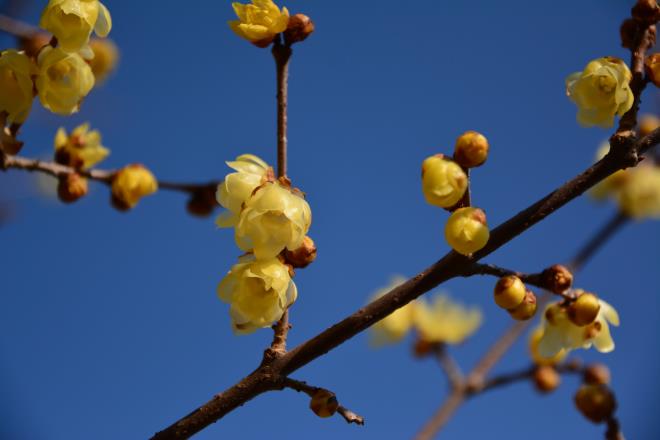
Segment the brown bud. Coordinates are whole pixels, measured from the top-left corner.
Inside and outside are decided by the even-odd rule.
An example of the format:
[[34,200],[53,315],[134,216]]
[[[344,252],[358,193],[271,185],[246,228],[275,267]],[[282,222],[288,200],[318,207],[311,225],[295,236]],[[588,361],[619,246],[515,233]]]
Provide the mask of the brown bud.
[[20,51],[21,50],[25,51],[26,55],[31,57],[36,58],[41,49],[45,46],[49,44],[51,40],[51,36],[49,34],[42,32],[36,32],[28,36],[22,37],[19,40]]
[[598,363],[590,365],[585,369],[583,378],[585,383],[589,385],[608,385],[611,380],[611,374],[609,369],[606,365]]
[[419,337],[415,342],[413,346],[413,355],[418,358],[422,358],[427,356],[432,353],[436,344],[427,341]]
[[531,319],[535,315],[537,308],[537,300],[535,295],[531,290],[527,290],[524,298],[521,304],[514,308],[509,310],[508,311],[512,318],[516,320],[523,321]]
[[646,58],[644,63],[645,67],[646,74],[648,78],[656,87],[660,87],[660,53],[655,53],[650,55]]
[[292,251],[285,250],[284,255],[286,262],[295,268],[304,268],[313,262],[314,262],[317,256],[317,249],[313,240],[309,236],[305,236],[300,247]]
[[303,14],[296,14],[290,17],[287,29],[284,33],[285,42],[289,45],[303,41],[314,32],[315,28],[313,21],[307,16]]
[[339,406],[339,404],[334,393],[324,389],[318,389],[311,398],[310,405],[310,409],[318,416],[322,418],[326,418],[335,414]]
[[198,190],[192,193],[187,203],[187,211],[192,215],[200,217],[207,217],[211,215],[217,205],[217,202],[215,198],[215,186],[209,186]]
[[640,32],[640,24],[635,19],[629,18],[624,21],[620,27],[620,35],[622,47],[629,49],[634,49],[636,43],[638,32]]
[[71,173],[59,177],[57,191],[59,199],[65,203],[72,203],[76,201],[87,194],[88,190],[88,186],[87,179],[76,173]]
[[548,393],[553,391],[559,386],[561,382],[561,378],[559,374],[554,367],[545,365],[537,367],[534,372],[534,377],[533,377],[535,386],[538,391],[544,393]]
[[583,385],[578,391],[574,398],[575,403],[580,412],[588,419],[595,423],[602,423],[612,416],[617,406],[616,400],[614,395],[606,385]]
[[489,143],[485,136],[475,131],[467,131],[457,139],[453,159],[460,165],[465,168],[470,168],[477,167],[483,164],[487,159],[489,151]]
[[641,115],[638,125],[639,137],[645,137],[660,126],[660,118],[654,115],[649,114]]
[[576,291],[579,295],[576,300],[571,303],[568,307],[567,312],[569,319],[576,325],[582,327],[593,323],[598,315],[600,308],[600,303],[596,295],[592,293],[581,291]]
[[637,1],[631,12],[634,19],[640,22],[644,23],[648,23],[652,24],[658,21],[659,15],[659,8],[656,0],[637,0]]
[[542,283],[545,288],[556,294],[561,294],[572,287],[573,280],[573,276],[569,269],[562,265],[557,264],[545,269],[542,273]]

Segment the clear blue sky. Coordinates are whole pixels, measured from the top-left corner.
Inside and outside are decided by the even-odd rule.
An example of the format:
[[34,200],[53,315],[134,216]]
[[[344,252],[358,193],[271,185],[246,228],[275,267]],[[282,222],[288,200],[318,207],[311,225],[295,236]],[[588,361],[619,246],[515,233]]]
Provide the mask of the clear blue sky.
[[[580,128],[575,121],[575,107],[564,95],[564,76],[605,54],[629,58],[618,42],[618,27],[633,1],[591,0],[534,3],[527,1],[290,1],[283,3],[293,12],[305,12],[315,19],[318,31],[295,51],[291,67],[290,106],[290,177],[308,194],[315,218],[310,232],[320,248],[317,263],[298,274],[299,299],[292,310],[291,345],[298,344],[359,307],[395,273],[413,275],[449,250],[441,234],[447,214],[425,204],[420,189],[419,166],[426,155],[451,152],[455,138],[467,128],[484,132],[493,148],[488,163],[473,174],[474,199],[495,226],[588,166],[608,130]],[[143,201],[135,211],[123,215],[109,207],[107,188],[95,184],[89,197],[70,207],[35,196],[34,179],[23,172],[0,174],[0,199],[16,201],[14,220],[0,229],[0,438],[13,440],[144,439],[232,384],[256,366],[272,332],[236,338],[230,331],[227,306],[215,298],[215,286],[239,254],[230,232],[185,214],[183,195],[164,192]],[[88,121],[103,132],[105,144],[112,149],[106,168],[142,161],[164,180],[199,181],[221,178],[228,170],[223,162],[247,151],[275,161],[275,78],[271,55],[235,37],[224,23],[233,18],[229,1],[212,0],[147,2],[106,0],[114,19],[113,37],[123,51],[119,71],[103,88],[93,91],[79,115],[65,119],[36,108],[24,130],[24,156],[49,155],[56,128]],[[347,426],[340,418],[318,419],[308,410],[305,396],[287,391],[260,396],[199,435],[199,439],[236,438],[410,438],[434,411],[448,389],[435,363],[411,359],[409,343],[372,352],[363,333],[293,376],[336,391],[342,403],[366,416],[366,427]],[[583,359],[605,361],[611,366],[627,439],[655,439],[660,431],[657,415],[660,312],[658,273],[660,229],[656,221],[629,225],[577,276],[576,285],[593,290],[619,309],[623,325],[612,332],[618,348],[610,355],[580,351]],[[541,398],[525,383],[489,394],[466,404],[443,432],[446,439],[505,438],[509,439],[602,438],[604,429],[584,421],[571,404],[578,380],[568,377],[558,392]],[[615,209],[580,198],[486,260],[523,271],[535,271],[569,257],[589,235],[612,215]],[[467,369],[511,322],[491,301],[492,279],[454,280],[443,287],[455,297],[483,308],[487,321],[475,337],[453,352]],[[502,372],[528,365],[525,344],[519,343],[495,371]],[[22,18],[36,24],[44,0],[29,5]],[[649,89],[643,106],[657,113],[658,92]],[[3,35],[0,45],[7,48],[13,42]]]

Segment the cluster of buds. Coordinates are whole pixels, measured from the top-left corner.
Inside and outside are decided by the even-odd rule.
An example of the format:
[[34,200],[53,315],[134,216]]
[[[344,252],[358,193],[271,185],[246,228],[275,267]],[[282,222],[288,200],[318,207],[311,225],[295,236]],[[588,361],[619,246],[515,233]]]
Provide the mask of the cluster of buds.
[[535,315],[537,308],[537,300],[535,295],[532,291],[528,289],[519,277],[514,275],[509,275],[499,279],[494,289],[494,298],[497,305],[507,311],[513,319],[523,321],[531,319]]
[[460,136],[456,141],[453,158],[440,154],[429,157],[422,162],[422,191],[427,202],[431,205],[443,208],[453,212],[445,225],[445,237],[450,246],[457,252],[467,256],[482,249],[487,243],[490,233],[487,222],[485,212],[481,209],[469,206],[469,169],[480,166],[487,160],[489,149],[488,141],[483,135],[474,131],[468,131]]

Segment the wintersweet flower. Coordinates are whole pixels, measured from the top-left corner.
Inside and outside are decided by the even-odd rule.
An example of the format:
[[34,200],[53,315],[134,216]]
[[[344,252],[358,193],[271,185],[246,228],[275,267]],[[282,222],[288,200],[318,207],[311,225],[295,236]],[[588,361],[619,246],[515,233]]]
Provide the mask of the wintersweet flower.
[[566,78],[566,88],[568,97],[578,106],[577,120],[581,126],[597,126],[606,128],[613,126],[615,115],[622,116],[633,106],[634,98],[630,85],[632,75],[627,65],[620,59],[613,57],[603,57],[590,62],[582,72],[573,73]]
[[452,301],[447,295],[437,295],[430,306],[424,299],[416,301],[414,313],[414,325],[423,341],[434,343],[457,344],[461,343],[475,332],[480,326],[482,322],[482,312],[476,308],[467,308],[460,304]]
[[32,77],[37,74],[37,68],[29,57],[23,52],[11,49],[0,52],[0,91],[0,112],[4,112],[8,113],[7,120],[10,124],[15,123],[23,123],[27,118],[30,112],[34,95],[33,92],[34,87]]
[[287,308],[294,303],[297,297],[297,289],[295,284],[291,279],[288,267],[275,258],[256,260],[251,254],[240,258],[238,264],[234,265],[218,286],[217,292],[220,299],[230,304],[230,314],[233,331],[238,334],[246,334],[251,333],[260,328],[265,328],[269,327],[280,319]]
[[119,60],[119,51],[115,43],[108,39],[101,39],[95,38],[90,41],[89,45],[94,55],[92,59],[87,61],[90,66],[95,77],[97,85],[103,83],[116,68]]
[[597,351],[605,353],[613,351],[615,346],[610,332],[609,323],[617,327],[620,322],[618,313],[611,305],[599,299],[600,309],[594,322],[585,326],[578,326],[571,321],[567,309],[558,303],[548,306],[542,319],[542,324],[543,333],[538,344],[538,355],[544,358],[553,358],[563,350],[567,353],[572,350],[579,348],[589,349],[593,344]]
[[125,209],[130,209],[136,206],[142,197],[155,193],[158,188],[158,182],[152,173],[142,165],[138,164],[133,164],[125,167],[117,172],[112,181],[111,189],[113,201],[118,208]]
[[442,155],[436,155],[425,159],[422,165],[422,187],[423,193],[427,202],[432,205],[444,208],[450,208],[460,201],[467,189],[468,185],[468,179],[466,174],[458,164]]
[[234,10],[239,20],[230,21],[229,25],[234,32],[239,36],[251,42],[259,47],[266,47],[271,44],[277,34],[284,32],[287,28],[289,20],[289,11],[284,7],[280,10],[278,6],[271,0],[253,0],[251,4],[242,4],[236,2],[232,4]]
[[272,168],[265,162],[257,156],[249,154],[245,154],[238,157],[233,161],[227,162],[228,166],[238,172],[228,174],[225,178],[218,186],[216,193],[216,201],[227,210],[220,215],[216,222],[219,227],[234,227],[238,222],[242,207],[258,186],[264,183],[269,171],[272,175]]
[[449,245],[457,252],[464,255],[469,255],[483,248],[487,243],[489,239],[490,233],[487,223],[485,214],[481,209],[470,207],[464,207],[456,210],[449,218],[445,227],[445,237]]
[[97,130],[89,131],[89,123],[85,123],[74,129],[69,136],[64,128],[59,128],[56,134],[54,143],[56,162],[76,168],[88,169],[105,159],[109,154],[109,150],[101,145],[101,133]]
[[38,62],[40,72],[36,81],[36,85],[42,105],[47,109],[57,114],[64,115],[69,115],[78,111],[81,100],[90,92],[95,83],[95,78],[89,65],[76,53],[68,53],[59,48],[47,46],[39,53]]
[[52,33],[58,39],[58,47],[67,52],[77,52],[81,50],[88,52],[87,46],[92,30],[100,37],[106,37],[111,30],[112,22],[110,14],[107,8],[97,0],[50,0],[42,14],[40,22],[40,27]]
[[642,164],[628,171],[629,175],[627,182],[622,187],[617,195],[617,199],[620,211],[629,217],[640,220],[645,218],[660,219],[660,167],[650,164]]
[[[413,324],[414,310],[414,306],[415,300],[398,309],[372,326],[370,330],[370,344],[374,347],[379,347],[401,341],[411,329]],[[375,292],[371,299],[373,301],[381,297],[393,289],[399,286],[405,282],[406,278],[399,276],[393,276],[389,285]]]
[[301,246],[311,224],[311,210],[304,198],[278,182],[267,182],[257,189],[251,197],[246,201],[235,229],[235,239],[239,248],[245,251],[252,251],[257,259],[266,259],[276,257],[283,249],[294,250]]
[[567,355],[566,350],[562,349],[557,352],[553,357],[547,357],[541,356],[538,349],[539,343],[544,334],[544,330],[542,326],[538,326],[532,331],[528,342],[530,355],[534,363],[538,365],[555,365],[564,360]]

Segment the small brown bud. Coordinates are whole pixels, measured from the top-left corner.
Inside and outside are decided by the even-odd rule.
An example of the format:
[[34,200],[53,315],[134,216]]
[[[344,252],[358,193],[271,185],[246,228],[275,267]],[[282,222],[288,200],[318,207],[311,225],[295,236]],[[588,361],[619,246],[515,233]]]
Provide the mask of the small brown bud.
[[531,290],[527,290],[524,298],[521,304],[516,307],[512,309],[508,310],[509,313],[513,319],[521,321],[525,321],[531,319],[535,315],[537,308],[537,300],[535,295]]
[[314,262],[317,256],[317,249],[313,240],[309,236],[305,236],[300,247],[292,251],[285,250],[284,255],[286,262],[295,268],[304,268],[313,262]]
[[637,0],[637,1],[631,12],[634,19],[640,22],[645,23],[650,23],[652,24],[658,21],[659,15],[659,8],[656,0]]
[[575,403],[580,412],[588,419],[595,423],[602,423],[612,416],[617,406],[616,400],[614,395],[606,385],[583,385],[578,391],[574,398]]
[[646,74],[648,78],[656,87],[660,87],[660,53],[655,53],[650,55],[646,58],[644,63],[645,67]]
[[581,291],[577,291],[578,295],[577,299],[570,304],[567,310],[568,318],[576,325],[582,327],[593,323],[598,315],[600,308],[600,304],[596,295],[592,293]]
[[76,201],[87,194],[88,190],[88,184],[87,179],[76,173],[71,173],[59,177],[57,191],[59,199],[65,203],[72,203]]
[[322,418],[326,418],[335,414],[339,406],[337,399],[335,394],[325,389],[318,389],[311,398],[310,405],[310,409],[318,416]]
[[611,376],[609,368],[603,364],[592,364],[585,369],[583,378],[585,383],[589,385],[608,385],[611,380]]
[[649,114],[641,115],[638,126],[639,136],[641,137],[645,137],[660,126],[660,118],[654,115]]
[[25,51],[26,55],[31,57],[36,58],[38,54],[42,48],[50,43],[52,37],[48,34],[43,32],[36,32],[26,37],[21,37],[19,40],[20,51],[21,50]]
[[186,207],[188,212],[192,215],[199,217],[207,217],[211,215],[217,205],[217,202],[215,198],[215,186],[211,187],[206,187],[193,192],[188,201]]
[[561,378],[559,374],[554,367],[546,365],[546,366],[538,366],[534,372],[534,383],[537,390],[542,393],[548,393],[553,391],[559,386],[561,382]]
[[639,22],[631,18],[625,20],[622,24],[620,28],[620,35],[622,47],[629,49],[634,49],[636,43],[638,32],[640,32],[640,26]]
[[485,136],[475,131],[467,131],[457,139],[453,159],[460,165],[465,168],[471,168],[481,166],[487,159],[489,151],[489,143]]
[[413,346],[413,355],[418,358],[422,358],[427,356],[433,352],[435,344],[421,338],[418,338],[415,342]]
[[524,300],[526,293],[526,288],[524,284],[520,279],[520,278],[514,275],[506,276],[499,279],[494,289],[494,299],[497,305],[504,309],[512,309],[520,305]]
[[307,16],[303,14],[296,14],[290,17],[287,29],[284,33],[285,42],[290,45],[295,43],[304,41],[306,38],[314,32],[315,28],[313,21]]
[[545,269],[542,273],[542,283],[545,288],[556,294],[561,294],[572,287],[573,280],[573,276],[569,269],[562,265],[557,264]]

